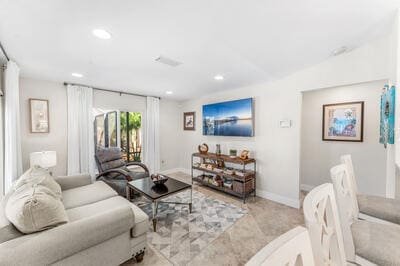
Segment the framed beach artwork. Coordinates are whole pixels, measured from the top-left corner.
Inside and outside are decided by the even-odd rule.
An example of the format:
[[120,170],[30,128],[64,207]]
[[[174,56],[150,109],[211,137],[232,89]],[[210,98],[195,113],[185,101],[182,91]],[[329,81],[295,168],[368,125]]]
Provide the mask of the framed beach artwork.
[[222,136],[227,136],[250,137],[254,136],[253,102],[253,98],[247,98],[238,100],[216,103],[203,106],[203,135]]
[[184,115],[184,130],[195,130],[195,112],[185,112]]
[[323,135],[322,139],[325,141],[342,141],[363,142],[363,122],[364,102],[352,102],[332,104],[323,105]]
[[33,98],[29,99],[30,111],[30,129],[31,133],[49,133],[49,104],[48,100],[40,99],[31,99]]

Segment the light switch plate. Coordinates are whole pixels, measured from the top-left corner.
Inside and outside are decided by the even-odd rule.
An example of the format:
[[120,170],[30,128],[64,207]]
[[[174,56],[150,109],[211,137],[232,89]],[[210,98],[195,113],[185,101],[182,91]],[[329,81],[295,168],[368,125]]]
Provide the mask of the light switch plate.
[[290,120],[280,120],[279,123],[280,128],[290,128],[292,125],[292,121]]

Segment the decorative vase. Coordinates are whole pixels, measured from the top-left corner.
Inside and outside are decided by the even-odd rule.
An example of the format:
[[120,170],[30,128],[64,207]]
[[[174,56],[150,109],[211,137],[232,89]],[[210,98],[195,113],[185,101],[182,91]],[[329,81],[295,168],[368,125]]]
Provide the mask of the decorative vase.
[[221,155],[221,148],[220,144],[216,144],[216,155],[219,156]]

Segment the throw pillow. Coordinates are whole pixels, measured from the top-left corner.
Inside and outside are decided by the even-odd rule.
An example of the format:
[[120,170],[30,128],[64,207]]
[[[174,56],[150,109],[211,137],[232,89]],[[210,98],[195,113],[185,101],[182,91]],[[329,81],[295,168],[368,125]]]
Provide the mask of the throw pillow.
[[34,184],[39,184],[48,187],[54,194],[54,195],[60,199],[62,199],[62,193],[60,185],[59,185],[49,173],[47,170],[42,168],[38,166],[34,166],[25,172],[13,185],[13,190],[16,191],[22,188],[26,185],[31,186]]
[[10,190],[3,198],[1,201],[0,206],[0,244],[2,243],[22,236],[22,233],[18,231],[10,221],[6,218],[5,213],[5,207],[9,197],[10,197],[13,192],[13,191]]
[[20,231],[24,233],[31,233],[44,230],[68,222],[68,218],[64,206],[61,201],[50,188],[41,184],[31,183],[26,183],[22,186],[18,187],[10,197],[7,202],[5,211],[7,219]]

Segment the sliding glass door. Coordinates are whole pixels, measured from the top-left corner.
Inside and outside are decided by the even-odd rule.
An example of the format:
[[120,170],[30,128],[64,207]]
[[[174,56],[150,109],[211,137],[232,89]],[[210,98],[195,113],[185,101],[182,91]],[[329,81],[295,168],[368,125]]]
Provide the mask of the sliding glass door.
[[114,111],[99,115],[95,117],[94,127],[95,139],[95,149],[96,148],[120,147],[122,152],[123,158],[126,162],[138,161],[142,161],[142,115],[138,112],[132,112],[120,111],[122,112]]
[[142,118],[141,113],[137,112],[120,112],[120,136],[121,141],[120,146],[123,154],[123,158],[128,162],[135,161],[142,161]]
[[112,111],[114,112],[109,112],[105,114],[97,115],[95,118],[94,131],[95,129],[95,145],[96,149],[102,147],[118,147],[117,136],[117,111]]

